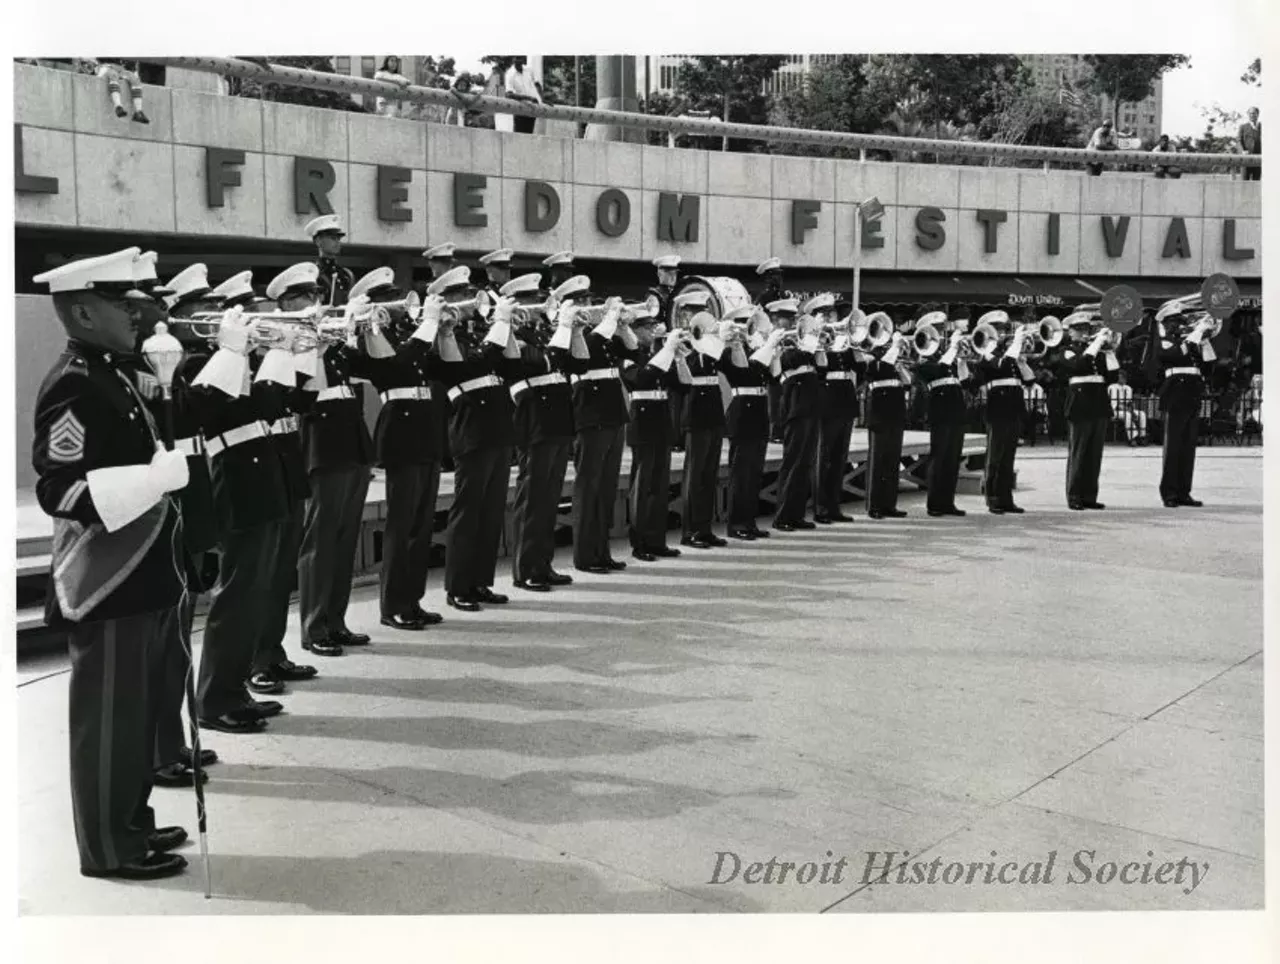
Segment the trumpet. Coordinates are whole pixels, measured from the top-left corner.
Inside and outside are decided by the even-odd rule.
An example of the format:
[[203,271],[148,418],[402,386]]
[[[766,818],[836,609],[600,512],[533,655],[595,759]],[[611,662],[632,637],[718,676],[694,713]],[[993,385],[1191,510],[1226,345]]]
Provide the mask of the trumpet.
[[[239,319],[250,323],[249,344],[255,348],[284,348],[299,352],[310,351],[318,346],[319,335],[316,325],[317,309],[305,309],[300,311],[290,312],[242,313]],[[187,317],[169,319],[168,324],[185,326],[194,336],[212,342],[216,342],[225,312],[200,312]]]

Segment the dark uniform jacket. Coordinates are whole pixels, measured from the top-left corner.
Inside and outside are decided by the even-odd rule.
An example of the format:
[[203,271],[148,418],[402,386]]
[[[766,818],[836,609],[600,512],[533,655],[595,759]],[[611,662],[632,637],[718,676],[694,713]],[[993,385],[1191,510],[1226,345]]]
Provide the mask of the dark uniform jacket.
[[369,378],[369,356],[340,344],[329,347],[321,357],[328,389],[337,389],[344,386],[350,389],[352,397],[321,400],[319,392],[304,388],[303,445],[308,473],[319,470],[371,465],[373,446],[364,415],[362,386],[350,383],[353,378]]
[[591,372],[606,372],[613,369],[616,375],[625,359],[639,360],[640,352],[627,349],[619,335],[607,340],[601,336],[589,331],[584,336],[590,358],[582,359],[573,357],[570,349],[547,348],[547,356],[552,367],[569,377],[573,388],[575,431],[582,431],[623,426],[629,419],[620,377],[587,378],[581,377]]
[[821,396],[821,411],[824,420],[841,421],[851,421],[858,416],[858,381],[865,373],[866,365],[858,361],[853,348],[838,352],[829,350],[825,352],[827,363],[824,374]]
[[[905,424],[908,387],[902,383],[898,368],[879,359],[867,363],[865,376],[867,385],[866,418],[867,427],[874,430],[900,428]],[[874,388],[875,383],[896,381],[899,387]]]
[[725,413],[719,378],[720,358],[711,358],[695,350],[686,359],[688,369],[694,383],[685,387],[681,410],[681,427],[683,432],[723,429],[725,425]]
[[727,438],[741,440],[757,440],[769,437],[769,418],[767,388],[773,380],[767,367],[748,359],[747,367],[738,367],[732,364],[732,349],[727,349],[720,359],[719,366],[730,386],[731,396],[725,420]]
[[37,475],[36,494],[41,508],[55,520],[53,575],[46,604],[46,621],[50,626],[65,625],[57,587],[68,585],[73,607],[86,603],[76,622],[122,618],[174,607],[182,596],[181,558],[175,559],[177,513],[165,501],[116,533],[105,532],[85,479],[93,469],[151,463],[158,443],[142,401],[114,354],[72,340],[43,381],[36,402],[32,462]]
[[275,416],[269,426],[281,465],[282,475],[288,503],[293,506],[303,503],[310,497],[306,460],[302,439],[302,418],[313,394],[304,392],[300,387],[264,382],[258,390],[264,399],[266,411]]
[[[1062,377],[1067,386],[1065,414],[1069,421],[1084,421],[1110,417],[1111,408],[1106,386],[1117,380],[1119,370],[1108,371],[1104,352],[1099,351],[1095,356],[1077,352],[1063,362]],[[1078,377],[1099,377],[1099,381],[1071,384],[1072,380]]]
[[[1177,412],[1198,411],[1205,387],[1203,374],[1207,363],[1203,362],[1195,348],[1186,348],[1184,343],[1179,342],[1166,349],[1161,346],[1159,360],[1163,378],[1159,390],[1160,410],[1164,412]],[[1171,375],[1166,374],[1170,369],[1196,368],[1200,374],[1182,373]]]
[[330,258],[320,258],[317,263],[319,268],[317,284],[320,288],[322,303],[326,305],[341,306],[347,303],[349,293],[355,281],[352,271]]
[[985,410],[987,422],[996,421],[1022,420],[1025,416],[1025,405],[1023,387],[1024,379],[1015,359],[1003,358],[998,360],[979,362],[974,373],[976,383],[980,386],[988,386],[991,382],[1012,379],[1016,384],[1005,386],[989,387],[986,392]]
[[[958,362],[944,364],[936,359],[927,359],[919,364],[915,373],[926,395],[927,417],[930,426],[967,424],[968,419],[966,396],[958,371]],[[955,380],[955,384],[943,384],[932,387],[934,383],[944,380]]]
[[[369,379],[381,395],[383,404],[375,426],[374,439],[377,465],[384,468],[399,468],[439,461],[443,455],[443,420],[440,413],[445,401],[438,397],[440,381],[443,377],[444,363],[430,345],[419,339],[406,338],[391,358],[369,359],[366,363]],[[388,393],[409,389],[429,392],[430,398],[388,398]],[[437,382],[435,392],[429,386]]]
[[813,354],[793,348],[783,352],[780,361],[782,371],[780,377],[782,392],[781,402],[782,424],[798,419],[819,417],[821,406],[824,373],[820,372]]
[[[672,433],[669,399],[682,389],[675,361],[665,373],[644,359],[624,366],[622,377],[631,396],[630,407],[630,420],[627,430],[627,443],[632,446],[653,446],[669,447]],[[660,398],[649,393],[660,393]]]
[[650,297],[656,298],[659,304],[659,309],[653,316],[656,320],[665,324],[669,329],[672,324],[671,314],[675,288],[658,285],[649,288],[646,294],[646,301]]
[[442,361],[440,378],[446,389],[450,406],[448,435],[451,452],[455,456],[462,456],[481,449],[508,447],[514,443],[513,405],[506,383],[520,379],[521,360],[504,358],[501,346],[481,344],[475,345],[465,335],[457,334],[456,341],[463,360],[456,362]]
[[522,448],[546,442],[571,440],[575,435],[574,415],[574,392],[567,377],[561,372],[552,368],[546,349],[532,341],[522,345],[518,378],[508,384],[514,407],[514,423],[516,444]]

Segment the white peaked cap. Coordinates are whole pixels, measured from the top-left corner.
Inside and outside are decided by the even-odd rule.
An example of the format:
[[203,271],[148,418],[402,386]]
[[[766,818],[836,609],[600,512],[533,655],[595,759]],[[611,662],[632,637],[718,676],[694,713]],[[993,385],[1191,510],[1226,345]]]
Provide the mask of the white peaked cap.
[[664,255],[652,260],[652,265],[658,268],[677,268],[682,261],[678,255]]
[[345,234],[342,229],[341,222],[337,215],[323,215],[312,220],[305,227],[305,231],[313,241],[320,233],[333,232],[340,234]]
[[765,307],[766,311],[770,313],[796,313],[800,310],[796,299],[791,298],[777,300],[769,303]]
[[428,287],[427,291],[428,295],[438,295],[450,289],[470,284],[470,269],[464,265],[455,267],[446,272],[432,282]]
[[134,261],[134,281],[148,281],[159,280],[156,271],[156,263],[158,256],[155,251],[148,251],[140,254]]
[[273,278],[266,288],[266,297],[271,300],[277,300],[290,289],[304,285],[313,285],[317,283],[319,268],[314,262],[303,262],[291,266]]
[[225,300],[230,300],[253,294],[252,281],[252,270],[246,270],[235,275],[213,289],[211,296]]
[[806,301],[800,309],[804,313],[811,313],[815,311],[832,308],[834,307],[835,301],[834,294],[827,292],[813,296]]
[[34,277],[33,282],[48,285],[51,294],[92,289],[95,284],[135,284],[135,262],[141,253],[140,248],[132,247],[107,255],[74,261]]
[[591,282],[589,276],[583,275],[574,275],[554,290],[554,294],[557,300],[561,301],[589,290]]
[[451,242],[447,242],[428,248],[423,252],[423,256],[429,260],[445,260],[453,258],[457,246]]
[[707,291],[695,289],[681,293],[673,298],[673,306],[678,308],[688,306],[702,306],[708,303],[710,296]]
[[511,261],[514,253],[513,249],[508,248],[504,248],[489,253],[483,256],[478,259],[481,265],[508,263]]
[[539,290],[541,283],[540,275],[536,273],[529,273],[517,277],[504,284],[499,290],[499,294],[504,297],[535,292]]
[[1010,320],[1007,312],[1003,310],[998,309],[984,313],[978,320],[978,324],[999,324],[1008,323]]
[[722,316],[722,321],[737,321],[750,319],[758,309],[755,305],[748,304],[731,310]]
[[361,277],[353,286],[348,295],[349,302],[360,296],[381,288],[394,285],[394,270],[389,267],[379,267]]
[[574,261],[574,256],[572,251],[562,251],[554,254],[543,260],[542,264],[547,267],[553,267],[563,265],[572,265]]
[[782,266],[780,258],[772,257],[763,262],[757,267],[756,272],[761,275],[771,270],[780,270]]
[[1156,321],[1163,321],[1167,318],[1183,315],[1185,311],[1185,306],[1177,301],[1166,302],[1156,313]]
[[209,291],[210,287],[207,276],[207,266],[202,263],[197,263],[188,266],[172,278],[166,286],[171,292],[169,300],[170,305],[188,296]]

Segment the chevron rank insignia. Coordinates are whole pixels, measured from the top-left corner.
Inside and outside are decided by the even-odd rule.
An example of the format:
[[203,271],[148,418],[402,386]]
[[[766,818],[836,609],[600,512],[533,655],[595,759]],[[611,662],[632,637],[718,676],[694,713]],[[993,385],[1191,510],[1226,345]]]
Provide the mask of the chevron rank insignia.
[[84,456],[85,440],[85,428],[72,411],[68,410],[55,421],[50,429],[48,443],[48,456],[51,461],[59,463],[69,463],[78,461]]

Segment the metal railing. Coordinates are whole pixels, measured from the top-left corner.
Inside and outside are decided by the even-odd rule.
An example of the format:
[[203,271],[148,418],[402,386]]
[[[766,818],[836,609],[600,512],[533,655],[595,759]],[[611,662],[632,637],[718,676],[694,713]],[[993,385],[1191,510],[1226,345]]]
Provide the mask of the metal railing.
[[[294,87],[385,97],[397,100],[471,110],[484,113],[501,113],[572,122],[660,131],[677,134],[721,137],[787,144],[826,146],[854,150],[909,151],[932,153],[957,158],[989,157],[1042,162],[1151,166],[1154,155],[1141,151],[1090,151],[1084,149],[941,140],[872,134],[810,130],[547,104],[412,85],[404,87],[388,82],[272,64],[268,66],[234,58],[202,57],[139,58],[142,62]],[[1261,155],[1180,153],[1176,155],[1176,165],[1184,170],[1212,170],[1224,167],[1261,167]]]

